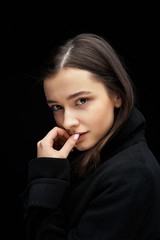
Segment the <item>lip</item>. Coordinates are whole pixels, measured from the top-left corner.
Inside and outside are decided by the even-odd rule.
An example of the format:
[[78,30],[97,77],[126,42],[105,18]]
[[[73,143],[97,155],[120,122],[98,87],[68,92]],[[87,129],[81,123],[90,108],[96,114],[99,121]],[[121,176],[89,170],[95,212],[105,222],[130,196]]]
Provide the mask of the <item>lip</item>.
[[80,134],[78,141],[79,140],[80,140],[84,138],[84,136],[89,132],[85,132],[81,133],[77,133]]

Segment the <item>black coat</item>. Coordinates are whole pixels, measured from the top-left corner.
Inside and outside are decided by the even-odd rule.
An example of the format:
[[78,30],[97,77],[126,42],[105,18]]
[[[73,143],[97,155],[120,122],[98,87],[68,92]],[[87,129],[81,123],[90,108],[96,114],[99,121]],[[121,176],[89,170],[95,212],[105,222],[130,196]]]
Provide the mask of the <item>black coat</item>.
[[119,133],[108,142],[101,153],[101,163],[95,171],[90,171],[78,179],[70,180],[70,161],[66,159],[43,158],[33,159],[29,164],[28,186],[23,194],[26,212],[27,240],[63,240],[65,239],[72,240],[160,240],[160,167],[158,162],[153,155],[148,146],[145,139],[145,120],[141,113],[135,108],[132,113],[129,119]]

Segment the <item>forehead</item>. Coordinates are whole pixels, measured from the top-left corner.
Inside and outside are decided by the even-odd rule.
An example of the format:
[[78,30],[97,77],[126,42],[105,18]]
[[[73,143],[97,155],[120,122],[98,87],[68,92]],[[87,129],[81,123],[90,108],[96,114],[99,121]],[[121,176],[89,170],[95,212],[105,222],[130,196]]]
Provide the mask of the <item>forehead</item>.
[[107,99],[111,97],[111,96],[108,90],[102,81],[98,79],[95,75],[85,70],[68,68],[64,69],[57,73],[57,75],[51,76],[44,81],[44,90],[46,97],[48,103],[55,102],[55,103],[60,102],[71,100],[76,98],[77,97],[87,97],[93,95],[91,96],[97,97],[100,99],[107,98]]
[[84,90],[81,88],[91,88],[98,87],[96,86],[103,83],[93,74],[88,71],[79,69],[71,68],[64,68],[55,75],[45,79],[44,84],[44,88],[46,88],[47,89],[52,87],[53,90],[53,88],[58,90],[60,88],[67,89],[65,90],[72,88],[73,90],[79,88],[81,89],[79,90]]

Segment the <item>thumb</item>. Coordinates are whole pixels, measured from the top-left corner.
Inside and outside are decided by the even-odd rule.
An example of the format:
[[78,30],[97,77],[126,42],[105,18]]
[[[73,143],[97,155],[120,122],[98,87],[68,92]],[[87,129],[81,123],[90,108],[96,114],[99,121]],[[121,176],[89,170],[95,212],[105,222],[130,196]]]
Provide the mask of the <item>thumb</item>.
[[61,152],[63,152],[64,157],[67,157],[73,148],[75,147],[76,143],[77,142],[80,135],[80,134],[77,133],[73,135],[68,138],[68,139],[63,146],[59,152],[63,153]]

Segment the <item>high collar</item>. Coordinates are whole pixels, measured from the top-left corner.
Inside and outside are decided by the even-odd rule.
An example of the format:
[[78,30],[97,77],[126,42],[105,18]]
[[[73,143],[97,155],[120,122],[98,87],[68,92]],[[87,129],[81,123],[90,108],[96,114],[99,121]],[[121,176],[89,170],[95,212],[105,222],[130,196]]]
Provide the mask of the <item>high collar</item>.
[[[130,114],[130,115],[127,120],[116,134],[111,137],[102,150],[100,155],[101,163],[102,163],[108,160],[115,155],[120,151],[128,146],[140,141],[145,141],[145,130],[146,122],[144,117],[140,111],[135,107],[134,107]],[[81,177],[77,177],[72,171],[71,177],[72,187],[76,186],[76,184],[77,184],[84,179],[95,170],[91,162],[90,161],[90,165],[87,171]],[[74,163],[77,158],[77,156],[82,153],[75,149],[70,155],[70,163]]]
[[130,115],[127,120],[123,125],[119,131],[114,135],[109,140],[104,147],[101,153],[101,157],[102,161],[103,161],[105,157],[105,161],[107,156],[108,159],[122,149],[136,142],[145,140],[145,133],[146,121],[142,113],[135,107],[134,107],[131,112]]

